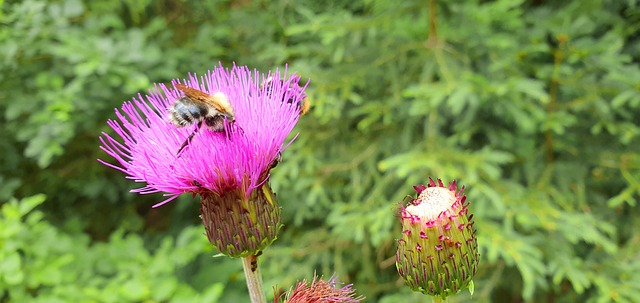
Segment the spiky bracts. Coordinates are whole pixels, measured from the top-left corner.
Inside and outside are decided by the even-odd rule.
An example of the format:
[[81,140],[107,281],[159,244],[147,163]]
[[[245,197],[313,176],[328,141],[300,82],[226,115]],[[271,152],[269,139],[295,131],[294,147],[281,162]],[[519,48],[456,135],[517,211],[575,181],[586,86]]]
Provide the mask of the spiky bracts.
[[276,196],[266,184],[253,192],[247,200],[241,192],[228,192],[223,197],[213,193],[202,195],[201,204],[201,217],[204,224],[207,237],[212,244],[216,246],[219,251],[225,255],[233,257],[245,257],[258,254],[272,243],[277,237],[278,231],[281,225],[280,220],[281,209],[278,205]]
[[296,283],[295,287],[291,289],[285,294],[279,293],[281,294],[276,293],[274,303],[278,303],[280,297],[285,297],[284,303],[359,303],[366,297],[362,296],[357,296],[351,284],[341,286],[343,283],[338,282],[335,275],[325,281],[320,277],[315,276],[310,284],[305,280]]
[[456,181],[451,182],[446,187],[439,178],[436,183],[431,177],[429,183],[426,187],[424,185],[414,186],[418,197],[400,207],[400,215],[402,223],[402,238],[398,240],[398,247],[396,255],[396,265],[399,273],[411,289],[433,296],[444,298],[451,294],[455,294],[468,287],[472,290],[473,286],[472,278],[477,270],[479,258],[477,242],[473,225],[473,215],[468,215],[468,208],[469,204],[466,200],[466,196],[462,194],[464,187],[458,192]]

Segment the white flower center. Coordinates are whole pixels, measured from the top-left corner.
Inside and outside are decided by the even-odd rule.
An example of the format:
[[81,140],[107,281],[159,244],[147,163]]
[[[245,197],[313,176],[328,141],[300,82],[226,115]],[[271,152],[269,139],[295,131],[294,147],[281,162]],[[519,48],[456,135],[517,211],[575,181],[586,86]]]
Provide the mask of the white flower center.
[[406,207],[406,211],[412,214],[428,220],[434,220],[443,212],[450,209],[453,204],[456,200],[455,193],[447,188],[439,187],[430,187],[423,190],[419,196],[417,205],[412,204]]

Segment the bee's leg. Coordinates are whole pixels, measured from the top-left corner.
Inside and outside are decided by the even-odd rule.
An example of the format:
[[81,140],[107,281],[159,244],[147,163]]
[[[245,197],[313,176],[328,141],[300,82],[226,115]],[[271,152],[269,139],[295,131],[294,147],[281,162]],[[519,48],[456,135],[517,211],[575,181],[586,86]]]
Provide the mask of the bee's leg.
[[242,134],[244,135],[244,131],[241,126],[237,125],[237,128],[241,133]]
[[190,135],[184,142],[179,149],[176,155],[179,156],[185,147],[190,144],[190,143],[192,139],[199,130],[201,128],[202,122],[201,120],[197,125],[193,132]]

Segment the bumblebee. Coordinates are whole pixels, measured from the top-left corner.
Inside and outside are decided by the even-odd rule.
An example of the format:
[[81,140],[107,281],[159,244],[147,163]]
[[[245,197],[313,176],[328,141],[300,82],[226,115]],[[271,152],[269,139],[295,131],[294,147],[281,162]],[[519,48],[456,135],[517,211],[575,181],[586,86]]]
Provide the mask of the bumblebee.
[[275,159],[270,163],[270,168],[268,169],[272,169],[275,168],[281,161],[282,163],[282,153],[280,152],[279,151]]
[[231,123],[235,122],[235,113],[226,95],[221,92],[217,92],[211,95],[201,91],[182,84],[177,84],[174,86],[185,95],[176,100],[169,110],[170,114],[169,121],[176,126],[181,127],[197,124],[197,126],[194,130],[181,146],[176,154],[179,154],[191,141],[204,122],[205,126],[215,132],[225,132],[225,120]]

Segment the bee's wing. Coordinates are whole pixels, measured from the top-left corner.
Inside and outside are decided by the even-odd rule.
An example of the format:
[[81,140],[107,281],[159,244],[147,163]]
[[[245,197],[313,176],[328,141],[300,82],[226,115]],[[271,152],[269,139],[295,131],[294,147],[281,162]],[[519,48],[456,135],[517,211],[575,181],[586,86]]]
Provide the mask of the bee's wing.
[[234,111],[229,101],[226,96],[222,92],[218,92],[213,95],[208,94],[202,91],[187,86],[183,84],[175,84],[175,87],[184,93],[190,99],[202,102],[212,107],[222,114],[226,114],[233,118],[234,114]]
[[207,100],[211,98],[211,95],[197,89],[192,88],[187,86],[183,84],[175,84],[175,87],[179,90],[183,92],[188,98],[197,100],[203,102],[208,103]]

